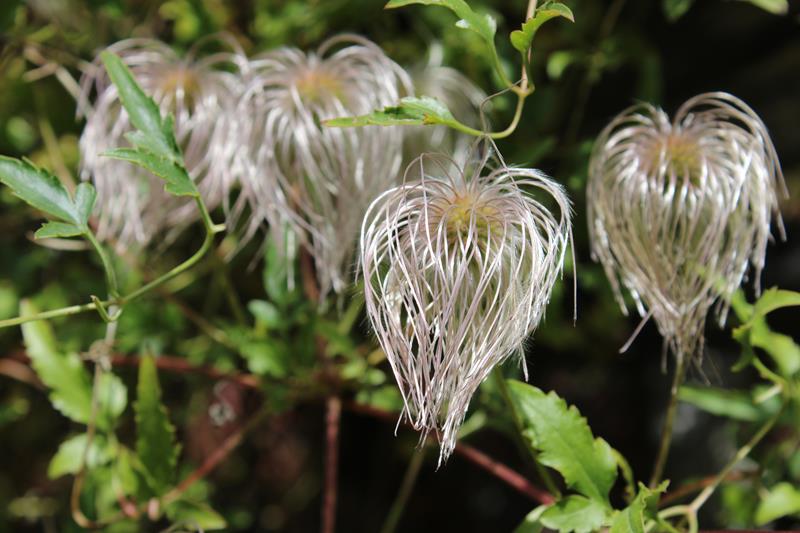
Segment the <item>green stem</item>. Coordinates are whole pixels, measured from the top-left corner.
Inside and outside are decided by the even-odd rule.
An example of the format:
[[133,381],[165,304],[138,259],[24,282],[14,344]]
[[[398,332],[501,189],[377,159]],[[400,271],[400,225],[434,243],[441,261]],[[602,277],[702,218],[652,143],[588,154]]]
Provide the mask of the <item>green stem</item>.
[[80,305],[71,306],[27,316],[0,321],[0,329],[23,324],[29,322],[73,315],[91,311],[97,310],[99,305],[105,306],[114,305],[120,307],[140,297],[150,291],[166,283],[197,264],[206,254],[212,246],[215,234],[224,230],[224,226],[213,224],[209,213],[199,196],[196,200],[201,213],[206,233],[204,241],[200,249],[188,259],[165,274],[131,293],[123,297],[111,298],[105,301]]
[[655,488],[661,480],[668,455],[672,437],[675,416],[677,411],[678,401],[678,391],[685,378],[688,367],[687,362],[688,357],[682,354],[678,359],[677,365],[670,392],[670,398],[666,413],[658,451],[651,479],[649,484],[650,488]]
[[101,260],[105,273],[109,298],[114,299],[118,297],[118,284],[115,271],[112,262],[103,246],[99,243],[90,229],[85,235],[86,238],[94,248]]
[[696,512],[710,497],[735,466],[742,460],[747,457],[754,447],[761,441],[777,422],[780,417],[787,402],[785,398],[780,408],[770,419],[768,419],[764,424],[751,438],[744,446],[739,449],[735,455],[716,477],[713,483],[706,487],[688,506]]
[[661,511],[658,515],[659,518],[664,519],[676,516],[684,516],[688,523],[688,533],[697,533],[699,528],[697,519],[696,510],[687,505],[676,506]]
[[521,119],[525,99],[531,94],[530,90],[523,90],[516,88],[515,94],[517,94],[517,103],[514,116],[509,126],[504,130],[497,132],[486,132],[468,126],[457,121],[448,122],[447,125],[456,130],[469,135],[476,136],[485,136],[494,139],[502,139],[511,135],[516,129]]
[[501,370],[500,366],[496,366],[492,373],[498,388],[503,399],[506,404],[512,419],[514,427],[514,440],[523,457],[530,459],[539,476],[549,492],[556,500],[560,499],[561,495],[560,491],[548,471],[541,464],[538,459],[538,454],[524,439],[523,435],[524,427],[520,418]]
[[424,462],[426,447],[414,451],[410,460],[399,490],[385,521],[380,531],[382,533],[394,533],[396,530],[412,492],[422,466]]

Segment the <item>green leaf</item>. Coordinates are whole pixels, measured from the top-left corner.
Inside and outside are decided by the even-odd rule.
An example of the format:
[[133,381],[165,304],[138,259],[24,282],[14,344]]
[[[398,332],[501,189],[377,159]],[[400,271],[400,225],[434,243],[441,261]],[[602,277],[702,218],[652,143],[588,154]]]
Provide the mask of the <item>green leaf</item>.
[[391,0],[384,6],[388,9],[401,7],[413,4],[429,5],[446,7],[455,13],[460,19],[457,23],[458,27],[470,30],[478,34],[490,47],[494,52],[494,38],[496,31],[496,22],[489,14],[478,14],[463,0]]
[[127,388],[119,377],[109,372],[104,372],[101,376],[97,385],[97,399],[99,408],[98,423],[99,427],[106,429],[110,429],[114,427],[117,421],[127,405]]
[[76,187],[75,202],[77,211],[81,224],[85,227],[88,223],[93,211],[96,201],[97,192],[94,186],[87,182],[83,182]]
[[787,482],[783,482],[773,486],[759,504],[755,513],[755,520],[757,525],[762,526],[781,517],[793,515],[800,515],[800,488],[794,486]]
[[659,495],[665,491],[669,482],[667,480],[654,489],[650,489],[642,484],[639,484],[639,491],[633,502],[626,508],[616,514],[611,524],[610,533],[645,533],[645,519],[653,519],[656,517]]
[[789,8],[788,0],[744,0],[764,10],[777,15],[784,15],[788,14]]
[[167,515],[172,522],[185,528],[189,528],[193,531],[203,531],[218,530],[227,528],[227,523],[223,517],[206,504],[182,499],[168,504],[165,510]]
[[82,228],[70,223],[52,221],[44,223],[35,233],[33,238],[37,239],[58,238],[64,238],[80,236],[84,234],[85,230]]
[[791,307],[800,306],[800,293],[792,291],[782,290],[774,287],[767,290],[756,302],[754,306],[754,315],[752,319],[761,316],[765,316],[775,310],[787,307]]
[[779,333],[771,331],[767,325],[763,318],[754,323],[750,333],[750,345],[760,348],[770,355],[775,362],[781,375],[788,377],[795,375],[800,369],[800,346],[794,342],[792,337]]
[[731,304],[741,320],[746,320],[744,324],[734,329],[733,336],[743,347],[743,353],[740,359],[734,366],[734,370],[739,370],[748,364],[754,356],[753,347],[761,348],[769,354],[776,363],[782,375],[789,377],[800,371],[800,347],[788,336],[772,332],[766,322],[766,315],[780,308],[800,306],[800,293],[772,288],[763,294],[755,304],[751,305],[746,303],[740,293],[735,294]]
[[543,526],[540,521],[542,514],[550,507],[546,505],[542,505],[532,510],[525,518],[521,524],[512,533],[541,533]]
[[662,0],[662,8],[667,19],[671,22],[675,22],[685,14],[691,7],[694,1],[695,0]]
[[[57,349],[54,333],[48,322],[40,320],[26,323],[21,326],[27,353],[31,360],[33,368],[41,380],[50,390],[49,398],[54,408],[75,422],[87,424],[91,416],[92,390],[91,379],[80,358],[75,354],[63,354]],[[28,316],[38,312],[30,301],[21,301],[21,316]]]
[[127,65],[116,55],[107,51],[101,52],[101,58],[111,80],[118,90],[121,101],[130,119],[132,125],[142,133],[144,137],[134,136],[135,144],[147,144],[148,150],[164,157],[172,156],[177,150],[177,144],[171,131],[166,128],[159,109],[155,102],[141,89]]
[[105,153],[106,156],[130,162],[139,165],[166,181],[166,191],[173,195],[199,198],[200,194],[184,165],[183,158],[174,134],[172,117],[162,118],[159,108],[152,99],[144,93],[129,69],[119,57],[107,51],[101,54],[101,58],[120,95],[122,103],[133,125],[138,131],[128,133],[127,138],[135,148],[118,148]]
[[608,494],[617,477],[616,461],[610,446],[602,439],[594,438],[588,424],[575,407],[568,407],[566,403],[553,392],[546,394],[533,386],[517,381],[509,381],[509,389],[521,415],[526,429],[526,436],[530,439],[533,446],[540,451],[539,459],[541,463],[558,471],[564,478],[568,486],[591,499],[609,506]]
[[522,24],[522,29],[513,31],[510,35],[510,40],[515,49],[524,53],[529,50],[536,33],[541,26],[546,22],[557,17],[562,17],[574,22],[574,16],[570,8],[561,3],[552,3],[536,11],[535,15]]
[[579,495],[570,495],[545,510],[540,519],[541,523],[547,528],[563,532],[587,533],[600,530],[603,525],[608,525],[610,508],[602,502]]
[[414,97],[403,97],[398,106],[386,107],[370,114],[353,117],[346,117],[327,120],[322,123],[329,127],[360,127],[373,125],[378,126],[387,126],[402,125],[407,126],[430,125],[443,125],[452,126],[459,124],[445,104],[433,97],[424,96],[420,98]]
[[114,455],[106,439],[101,435],[95,435],[87,452],[88,437],[85,433],[70,438],[61,443],[58,450],[49,463],[47,474],[50,479],[55,479],[64,475],[77,473],[83,460],[84,453],[86,453],[86,468],[92,468],[106,464],[111,461]]
[[143,150],[126,148],[120,148],[103,152],[104,156],[133,163],[146,169],[166,181],[165,190],[176,196],[183,196],[198,197],[199,193],[194,183],[188,175],[184,167],[174,161]]
[[758,421],[765,417],[764,411],[754,404],[751,396],[748,392],[722,389],[711,387],[701,387],[689,385],[684,385],[679,389],[678,396],[679,400],[689,403],[709,413],[743,421]]
[[161,402],[161,389],[159,384],[156,365],[152,356],[143,356],[140,363],[137,390],[137,401],[135,406],[137,429],[136,451],[146,472],[146,478],[151,488],[158,496],[163,494],[174,484],[179,449],[175,439],[175,429],[169,420],[166,409]]
[[15,195],[36,209],[60,220],[79,226],[83,225],[82,218],[76,206],[70,197],[69,193],[57,177],[43,169],[37,167],[29,161],[0,156],[0,182],[9,187]]

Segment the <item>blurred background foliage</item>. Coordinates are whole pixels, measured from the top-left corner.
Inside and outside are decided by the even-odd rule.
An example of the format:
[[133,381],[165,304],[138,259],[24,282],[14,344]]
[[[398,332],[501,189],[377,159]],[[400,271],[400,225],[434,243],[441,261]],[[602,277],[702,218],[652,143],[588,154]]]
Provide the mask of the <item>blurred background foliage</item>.
[[[578,326],[572,324],[572,278],[566,275],[527,354],[532,383],[545,390],[555,390],[587,417],[594,431],[627,456],[640,479],[649,474],[670,382],[661,369],[661,340],[653,324],[649,324],[625,355],[617,352],[639,321],[621,316],[600,268],[589,259],[584,205],[587,160],[594,136],[612,116],[638,99],[654,103],[671,112],[686,98],[705,91],[725,90],[747,101],[766,122],[779,153],[791,194],[782,207],[790,240],[770,246],[762,286],[800,290],[800,73],[800,3],[762,0],[568,0],[576,23],[549,24],[538,35],[534,60],[537,91],[528,101],[520,128],[499,146],[508,163],[536,166],[566,185],[575,203],[575,237],[578,268]],[[214,366],[220,371],[249,370],[267,381],[259,394],[235,382],[182,373],[160,373],[166,400],[184,446],[185,464],[198,464],[240,425],[263,393],[275,412],[251,435],[246,444],[198,488],[228,520],[231,531],[309,531],[317,529],[322,467],[322,407],[311,400],[313,379],[286,387],[268,384],[313,364],[313,334],[322,331],[341,356],[341,374],[361,391],[359,399],[390,408],[398,407],[387,366],[361,355],[364,345],[336,332],[340,324],[315,321],[302,297],[274,280],[286,278],[270,261],[253,263],[258,246],[252,246],[223,268],[217,260],[173,282],[184,289],[176,296],[161,295],[139,301],[123,314],[117,350],[126,355],[147,351]],[[386,12],[380,0],[168,0],[3,0],[0,6],[0,154],[26,156],[63,176],[76,176],[81,120],[77,119],[71,78],[106,45],[130,37],[157,37],[183,50],[204,35],[224,30],[235,35],[250,53],[286,45],[311,48],[340,31],[362,34],[379,43],[393,59],[408,67],[425,63],[431,45],[441,47],[445,64],[457,68],[490,94],[499,88],[482,46],[471,33],[458,30],[447,10],[414,8]],[[75,431],[50,405],[22,360],[21,339],[17,329],[0,330],[0,531],[76,531],[68,510],[69,479],[47,477],[48,463],[62,440]],[[102,292],[102,276],[90,255],[39,247],[31,241],[39,218],[5,190],[0,188],[0,319],[16,315],[20,298],[33,298],[41,309],[73,304],[80,295]],[[511,531],[532,507],[531,502],[456,456],[438,470],[430,452],[401,523],[399,531]],[[417,436],[387,423],[346,411],[342,424],[339,529],[346,532],[378,531],[400,484]],[[715,473],[747,434],[747,426],[710,415],[683,404],[667,475],[676,482]],[[691,380],[746,390],[756,379],[755,372],[730,373],[739,351],[729,334],[709,321],[707,357]],[[758,498],[751,487],[731,483],[701,517],[705,527],[750,525]],[[758,461],[773,479],[800,482],[800,458],[796,441],[765,447],[767,454]],[[196,244],[197,234],[146,257],[127,257],[129,285],[147,274],[153,260],[172,265]],[[80,351],[103,333],[97,320],[55,321],[63,347]],[[500,428],[491,425],[470,439],[494,456],[523,471],[527,469]],[[500,21],[500,37],[517,28],[525,12],[525,0],[473,0],[470,4],[489,11]],[[799,337],[797,313],[780,311],[769,316],[772,328]],[[500,98],[493,104],[491,122],[504,125],[510,118],[509,99]],[[370,337],[357,308],[350,315],[361,341]],[[227,301],[229,280],[247,307],[241,309]],[[122,367],[116,371],[134,391],[136,369]],[[498,38],[501,56],[515,57],[505,39]],[[119,428],[120,439],[129,438],[133,430],[130,420]],[[776,527],[800,527],[800,522],[786,518]]]

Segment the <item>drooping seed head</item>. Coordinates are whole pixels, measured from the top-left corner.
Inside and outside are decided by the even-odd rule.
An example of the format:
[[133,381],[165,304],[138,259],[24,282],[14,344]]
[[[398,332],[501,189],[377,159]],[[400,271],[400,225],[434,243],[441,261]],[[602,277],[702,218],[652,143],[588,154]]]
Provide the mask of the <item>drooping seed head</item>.
[[[498,166],[493,170],[486,168],[488,155],[471,169],[463,169],[450,159],[423,154],[406,173],[423,176],[386,191],[371,205],[361,230],[360,265],[364,277],[366,306],[370,321],[389,360],[405,402],[404,413],[424,436],[433,431],[441,442],[440,461],[447,458],[455,446],[458,429],[465,416],[472,395],[493,368],[513,353],[521,353],[522,345],[540,321],[561,268],[571,233],[569,202],[561,186],[534,170]],[[539,198],[544,194],[558,210],[555,216]]]
[[[247,58],[233,39],[222,36],[219,41],[227,51],[202,55],[199,47],[209,43],[202,41],[182,58],[165,43],[147,39],[131,39],[114,44],[108,49],[119,55],[132,71],[143,90],[155,100],[164,114],[171,113],[175,118],[176,137],[183,151],[186,166],[199,188],[207,205],[213,208],[226,200],[236,181],[231,161],[237,146],[235,140],[239,121],[234,112],[248,68]],[[101,156],[106,150],[128,145],[125,135],[133,130],[116,90],[98,58],[81,79],[82,93],[79,110],[87,119],[80,142],[82,161],[82,179],[93,180],[98,192],[99,219],[98,234],[100,238],[113,240],[120,249],[146,245],[153,237],[164,233],[173,236],[199,216],[193,202],[171,197],[163,190],[163,183],[145,171],[128,163]]]
[[706,315],[715,301],[719,301],[718,318],[723,325],[731,295],[740,286],[751,264],[757,289],[773,216],[784,234],[778,208],[778,193],[784,186],[778,159],[763,122],[744,102],[724,92],[698,95],[683,104],[672,121],[663,111],[649,105],[634,106],[616,117],[598,137],[592,154],[587,195],[589,226],[593,255],[603,266],[624,312],[621,287],[628,289],[642,317],[652,314],[665,341],[677,358],[702,354]]
[[252,211],[250,233],[265,221],[276,228],[290,222],[314,258],[322,297],[331,291],[341,292],[349,285],[353,255],[361,220],[369,202],[395,181],[402,154],[402,132],[397,128],[376,127],[345,129],[324,127],[322,121],[336,117],[360,115],[396,103],[402,90],[407,90],[408,81],[404,72],[373,43],[355,36],[340,36],[327,41],[315,52],[307,53],[288,47],[253,59],[255,75],[242,100],[239,111],[252,117],[249,130],[245,132],[246,148],[242,162],[246,177],[243,186]]

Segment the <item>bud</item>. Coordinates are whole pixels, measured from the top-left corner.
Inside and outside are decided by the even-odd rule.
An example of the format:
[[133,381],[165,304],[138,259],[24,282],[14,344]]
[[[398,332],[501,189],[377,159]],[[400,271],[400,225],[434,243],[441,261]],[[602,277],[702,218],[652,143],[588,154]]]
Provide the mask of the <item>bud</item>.
[[778,191],[785,188],[776,152],[762,121],[744,102],[726,93],[701,94],[683,104],[671,122],[663,111],[647,104],[632,107],[615,118],[598,137],[592,154],[587,192],[589,228],[594,258],[601,262],[624,312],[621,286],[628,290],[640,315],[654,318],[667,346],[678,359],[703,354],[705,320],[710,307],[716,300],[720,325],[724,324],[730,297],[746,277],[751,264],[757,291],[773,216],[783,237],[783,228],[778,209]]
[[[522,354],[523,344],[542,318],[554,284],[561,271],[567,245],[571,238],[570,203],[562,187],[536,170],[506,167],[501,161],[495,170],[487,169],[488,154],[474,166],[463,169],[445,156],[422,155],[405,173],[418,172],[420,179],[406,182],[383,193],[370,207],[361,231],[360,264],[365,281],[365,297],[368,316],[392,368],[405,403],[404,414],[424,437],[433,430],[441,442],[440,462],[449,457],[472,396],[491,370],[513,353]],[[555,205],[560,213],[554,216],[542,201]]]

